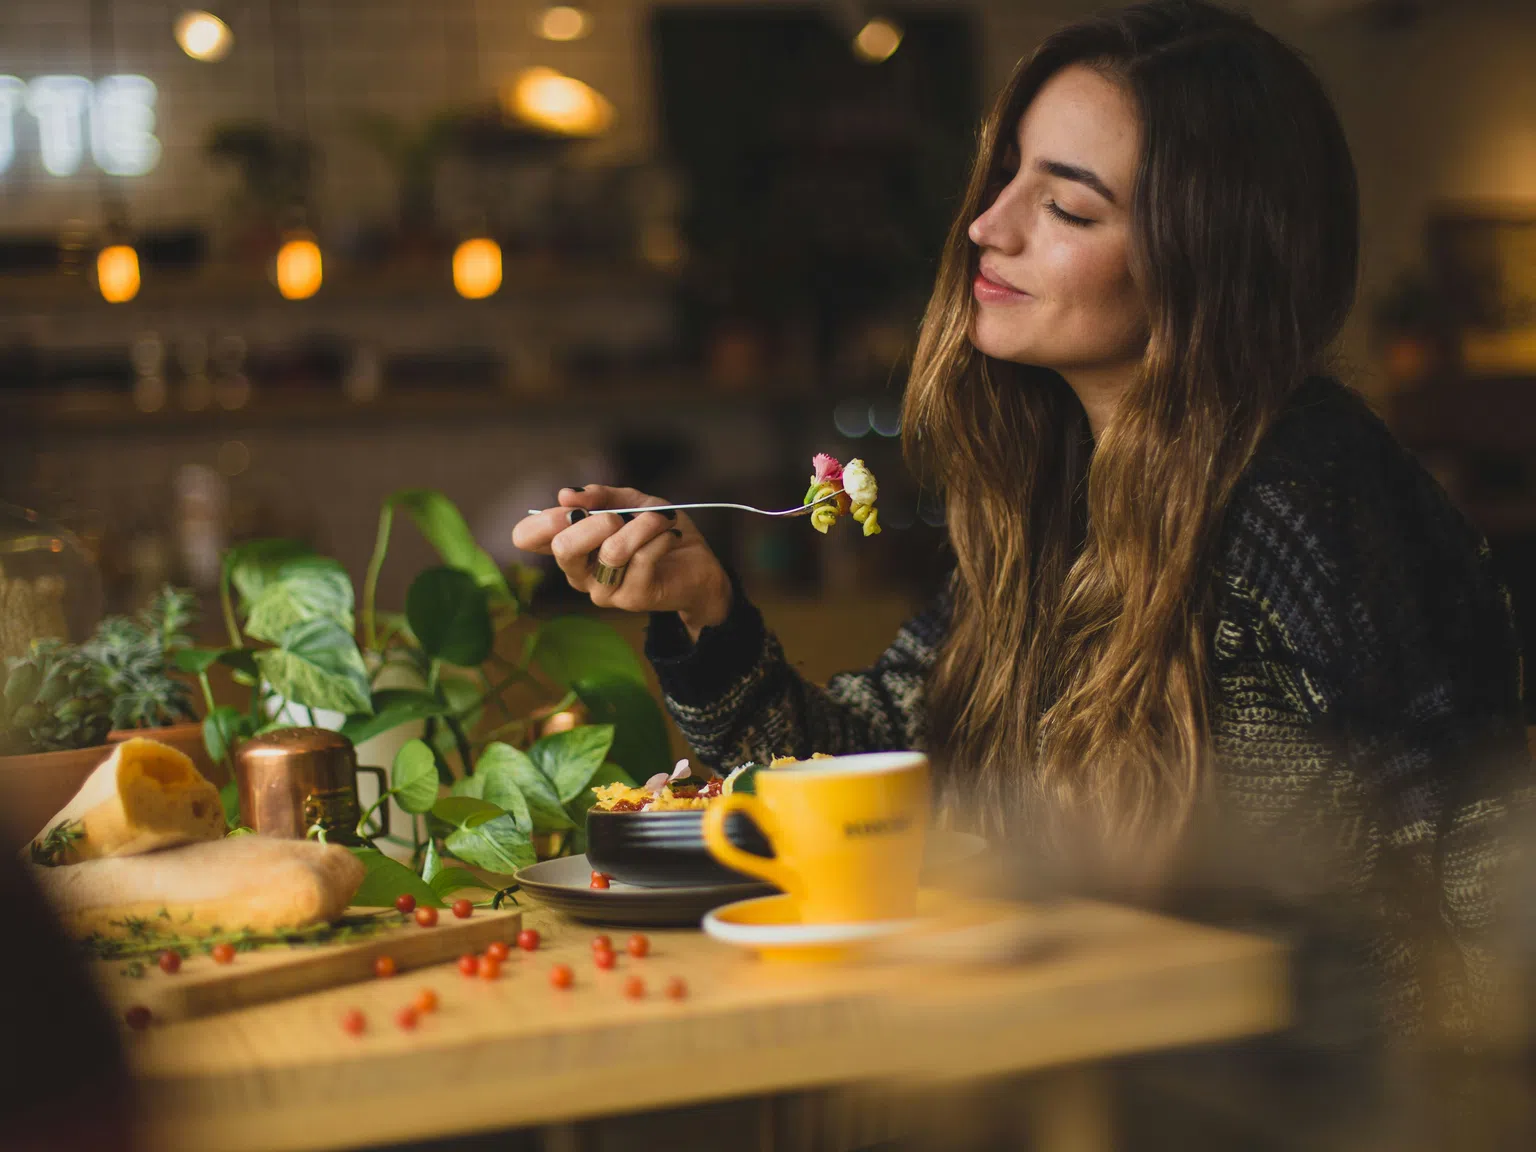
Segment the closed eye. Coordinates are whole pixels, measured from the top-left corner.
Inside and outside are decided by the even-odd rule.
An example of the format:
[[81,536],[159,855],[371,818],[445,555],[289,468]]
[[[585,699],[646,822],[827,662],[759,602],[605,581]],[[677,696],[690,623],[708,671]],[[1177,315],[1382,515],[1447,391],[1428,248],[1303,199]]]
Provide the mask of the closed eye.
[[1055,201],[1048,201],[1047,210],[1056,218],[1073,227],[1087,227],[1095,221],[1065,212]]

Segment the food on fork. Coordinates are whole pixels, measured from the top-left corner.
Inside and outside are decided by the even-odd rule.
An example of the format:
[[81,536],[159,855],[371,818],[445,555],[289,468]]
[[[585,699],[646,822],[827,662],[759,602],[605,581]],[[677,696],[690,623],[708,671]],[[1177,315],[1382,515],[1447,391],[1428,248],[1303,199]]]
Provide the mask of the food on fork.
[[845,514],[851,514],[856,522],[862,524],[864,536],[877,535],[881,530],[874,505],[878,492],[878,486],[871,472],[861,459],[855,458],[843,466],[829,454],[819,453],[813,459],[813,473],[802,505],[810,505],[835,494],[836,499],[815,509],[811,514],[813,527],[824,534]]

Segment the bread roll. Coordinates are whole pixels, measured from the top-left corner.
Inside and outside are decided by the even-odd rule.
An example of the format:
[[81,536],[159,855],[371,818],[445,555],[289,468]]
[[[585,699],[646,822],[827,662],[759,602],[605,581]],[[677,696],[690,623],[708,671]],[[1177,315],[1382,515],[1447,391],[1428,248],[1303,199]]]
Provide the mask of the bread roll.
[[[146,738],[133,738],[118,744],[110,756],[89,776],[74,797],[33,839],[33,859],[39,863],[68,864],[105,857],[134,855],[185,843],[222,838],[227,828],[218,790],[198,772],[191,759],[179,750]],[[48,834],[62,826],[62,833]]]
[[365,877],[366,868],[347,848],[310,841],[279,839],[247,834],[130,857],[92,860],[71,867],[33,867],[32,875],[71,934],[125,935],[128,920],[164,921],[182,935],[200,935],[215,930],[269,932],[340,918]]

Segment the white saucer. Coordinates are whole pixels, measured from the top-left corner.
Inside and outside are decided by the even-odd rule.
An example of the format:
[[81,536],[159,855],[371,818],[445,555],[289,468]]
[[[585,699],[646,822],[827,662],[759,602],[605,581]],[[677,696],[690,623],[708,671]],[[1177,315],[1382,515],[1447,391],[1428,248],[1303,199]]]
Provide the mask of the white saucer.
[[785,893],[736,902],[713,909],[703,918],[702,927],[705,934],[729,944],[755,951],[764,958],[815,962],[845,958],[861,944],[909,931],[920,923],[918,919],[806,924],[800,922],[795,899]]

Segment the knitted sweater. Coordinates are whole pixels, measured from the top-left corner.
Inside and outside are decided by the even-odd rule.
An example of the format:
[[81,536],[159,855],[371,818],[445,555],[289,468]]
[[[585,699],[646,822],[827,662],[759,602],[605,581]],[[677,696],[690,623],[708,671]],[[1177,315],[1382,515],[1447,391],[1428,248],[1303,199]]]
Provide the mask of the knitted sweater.
[[[1346,893],[1371,921],[1359,946],[1388,988],[1387,1014],[1397,1029],[1412,1029],[1429,996],[1437,1014],[1464,1018],[1487,963],[1485,935],[1493,925],[1498,838],[1509,819],[1506,787],[1526,784],[1520,655],[1507,596],[1492,573],[1487,548],[1434,482],[1357,397],[1335,381],[1316,377],[1302,385],[1265,437],[1234,493],[1221,529],[1210,622],[1210,721],[1217,767],[1200,840],[1214,868],[1231,887],[1233,863],[1262,861],[1251,882],[1282,890],[1281,902],[1316,905],[1319,893]],[[699,758],[714,768],[784,756],[925,747],[925,681],[946,635],[950,608],[947,590],[905,626],[872,668],[834,676],[824,688],[800,678],[739,588],[726,620],[691,644],[675,614],[653,616],[646,645],[671,713]]]

